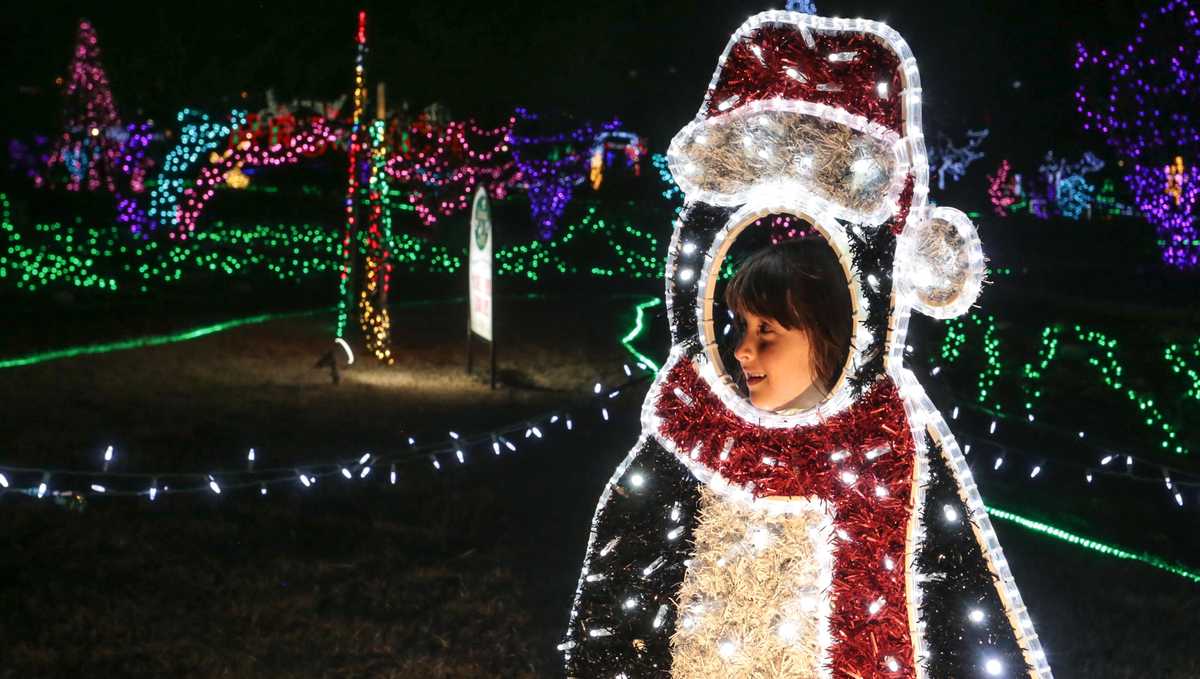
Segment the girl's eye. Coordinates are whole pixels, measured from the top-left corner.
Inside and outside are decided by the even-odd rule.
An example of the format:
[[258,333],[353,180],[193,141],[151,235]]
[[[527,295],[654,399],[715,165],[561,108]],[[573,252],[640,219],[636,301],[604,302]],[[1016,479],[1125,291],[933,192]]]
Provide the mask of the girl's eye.
[[758,331],[761,334],[765,334],[769,333],[773,331],[770,325],[766,322],[761,322]]

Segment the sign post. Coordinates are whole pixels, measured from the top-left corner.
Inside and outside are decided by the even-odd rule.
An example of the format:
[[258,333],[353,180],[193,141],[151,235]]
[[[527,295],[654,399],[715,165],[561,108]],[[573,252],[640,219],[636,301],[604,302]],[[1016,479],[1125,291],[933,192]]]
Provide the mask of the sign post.
[[490,344],[490,387],[495,389],[496,361],[496,344],[493,332],[493,294],[492,279],[493,257],[493,232],[490,205],[485,187],[480,186],[474,196],[468,236],[469,310],[467,334],[467,373],[471,374],[473,366],[472,343],[475,334]]

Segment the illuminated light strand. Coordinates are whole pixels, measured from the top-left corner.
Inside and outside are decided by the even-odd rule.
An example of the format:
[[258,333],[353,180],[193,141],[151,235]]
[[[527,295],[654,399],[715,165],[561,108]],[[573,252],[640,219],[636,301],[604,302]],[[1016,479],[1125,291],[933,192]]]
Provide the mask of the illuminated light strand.
[[309,317],[329,312],[332,308],[326,308],[292,312],[262,314],[199,327],[174,333],[148,336],[111,342],[70,347],[9,358],[0,358],[0,369],[23,367],[52,361],[127,350],[147,348],[188,341],[244,326],[291,318]]
[[[961,355],[962,349],[968,339],[966,328],[969,320],[976,328],[985,328],[981,344],[985,358],[985,367],[980,371],[977,381],[977,401],[982,404],[987,402],[989,393],[995,386],[997,381],[1003,374],[1003,366],[999,357],[1000,340],[996,335],[996,322],[992,315],[970,314],[963,317],[948,319],[945,323],[946,334],[941,345],[940,354],[942,362],[947,365],[955,363]],[[993,402],[994,409],[998,412],[1003,412],[1003,407],[997,402]]]
[[1041,181],[1041,192],[1030,196],[1030,210],[1034,215],[1044,218],[1056,214],[1072,219],[1079,219],[1086,209],[1089,216],[1093,198],[1094,188],[1083,179],[1086,174],[1097,172],[1104,167],[1104,162],[1090,152],[1084,153],[1080,160],[1075,162],[1068,161],[1064,158],[1055,158],[1053,151],[1048,151],[1038,169],[1038,176]]
[[[1086,360],[1097,371],[1100,378],[1107,387],[1120,394],[1137,407],[1139,418],[1152,432],[1161,437],[1157,442],[1158,448],[1177,454],[1187,454],[1191,451],[1178,440],[1178,427],[1167,420],[1166,414],[1155,403],[1155,399],[1130,388],[1123,379],[1125,369],[1116,356],[1117,342],[1103,333],[1086,329],[1078,325],[1055,324],[1042,328],[1036,360],[1023,365],[1019,375],[1019,386],[1024,397],[1022,406],[1026,419],[1033,423],[1036,419],[1035,404],[1042,398],[1044,387],[1039,386],[1052,362],[1057,358],[1060,337],[1069,331],[1073,340],[1089,348],[1091,353]],[[996,413],[1003,414],[1007,411],[994,399],[988,404],[988,394],[995,396],[997,382],[1005,372],[1000,356],[1000,341],[995,318],[990,315],[971,314],[965,317],[945,322],[946,334],[941,344],[940,357],[943,365],[951,365],[958,361],[968,336],[968,323],[977,330],[982,329],[985,365],[978,378],[979,390],[975,402],[988,405]]]
[[437,126],[418,120],[405,132],[405,145],[388,159],[384,169],[393,185],[407,193],[407,201],[425,226],[435,226],[440,218],[451,216],[467,209],[475,188],[481,184],[487,188],[490,198],[499,200],[508,196],[522,178],[512,157],[508,140],[515,118],[511,116],[504,124],[490,129],[482,128],[473,121],[453,121]]
[[660,180],[665,186],[661,194],[663,198],[672,204],[674,213],[678,215],[683,209],[684,194],[674,180],[669,168],[669,161],[665,154],[656,153],[651,155],[651,164],[657,170]]
[[1197,228],[1195,214],[1200,196],[1200,169],[1193,163],[1185,166],[1179,158],[1179,164],[1156,167],[1135,163],[1125,178],[1133,191],[1135,203],[1140,213],[1156,227],[1164,261],[1177,268],[1193,268],[1200,260],[1200,232]]
[[178,143],[166,156],[155,187],[150,194],[148,207],[143,217],[136,203],[130,202],[119,205],[119,218],[129,224],[136,234],[164,227],[172,231],[182,227],[181,214],[184,194],[198,167],[207,160],[208,154],[225,145],[230,134],[244,123],[244,112],[233,110],[227,117],[227,121],[214,122],[206,113],[184,109],[177,115],[177,121],[180,125]]
[[[1111,449],[1095,446],[1089,446],[1094,456],[1091,463],[1055,455],[1046,451],[1031,451],[984,436],[962,435],[962,439],[968,442],[964,447],[964,454],[985,460],[985,466],[995,473],[1010,468],[1023,469],[1027,481],[1035,482],[1042,473],[1048,473],[1053,469],[1060,479],[1068,478],[1093,487],[1097,476],[1112,480],[1166,487],[1167,501],[1177,509],[1184,506],[1182,497],[1175,497],[1182,490],[1192,491],[1200,490],[1200,477],[1180,469],[1138,456],[1114,453]],[[1064,432],[1044,425],[1034,425],[1033,429],[1059,434]],[[1140,474],[1134,469],[1156,469],[1157,475]],[[1007,463],[1010,454],[1021,458],[1024,462]],[[975,406],[967,405],[971,409],[987,415],[988,410]],[[978,454],[986,447],[993,453],[986,457]],[[1016,425],[1029,426],[1016,421]]]
[[[102,495],[118,497],[147,497],[153,501],[160,496],[202,493],[222,494],[232,491],[251,489],[262,489],[272,486],[297,484],[309,489],[323,479],[341,477],[349,481],[366,482],[374,465],[412,463],[430,460],[440,469],[439,456],[453,455],[461,464],[467,462],[466,450],[489,449],[494,441],[502,442],[509,452],[517,452],[517,447],[507,438],[520,432],[537,430],[536,439],[542,439],[552,423],[564,423],[560,431],[571,432],[575,427],[567,427],[566,422],[578,422],[576,418],[557,409],[486,431],[417,444],[393,453],[362,454],[327,462],[260,469],[246,468],[216,470],[207,472],[116,472],[53,468],[38,468],[0,464],[6,485],[0,484],[0,493],[22,493],[41,498],[48,494],[55,497],[70,497]],[[613,389],[621,390],[647,380],[650,375],[641,375],[616,385]],[[23,477],[38,479],[39,483],[21,488],[16,480]],[[192,481],[192,485],[159,485],[159,479],[175,479],[182,483]],[[71,490],[61,479],[71,479],[88,490]],[[377,476],[379,485],[392,485],[390,476]],[[607,393],[590,399],[596,403],[609,401]],[[598,410],[604,422],[609,420],[608,410],[602,407]],[[149,486],[132,485],[149,481]]]
[[[1178,454],[1187,454],[1191,452],[1177,440],[1177,428],[1167,421],[1164,413],[1156,406],[1153,398],[1140,393],[1126,385],[1123,377],[1125,370],[1116,357],[1117,342],[1103,333],[1084,329],[1077,324],[1071,327],[1075,341],[1088,347],[1092,352],[1087,358],[1087,363],[1096,369],[1105,385],[1115,392],[1122,394],[1137,407],[1138,411],[1146,413],[1139,418],[1159,436],[1163,436],[1159,443],[1160,448]],[[1032,363],[1025,364],[1022,373],[1026,379],[1022,386],[1026,401],[1024,409],[1032,422],[1034,415],[1034,406],[1042,396],[1042,389],[1035,386],[1058,355],[1059,338],[1068,330],[1067,326],[1056,324],[1043,329],[1036,366]]]
[[391,326],[388,305],[389,282],[392,266],[388,249],[391,239],[391,220],[387,202],[388,192],[382,166],[387,154],[383,144],[384,121],[373,121],[369,130],[370,173],[367,186],[368,200],[368,220],[365,238],[364,278],[359,300],[359,322],[366,346],[380,362],[389,365],[395,363],[391,351]]
[[[648,325],[645,321],[645,310],[660,305],[662,300],[656,296],[639,303],[635,307],[635,324],[621,339],[622,346],[638,361],[640,365],[654,373],[659,372],[659,366],[653,361],[637,350],[632,343],[636,340],[648,329]],[[626,370],[628,375],[628,366]]]
[[171,237],[187,238],[195,231],[198,220],[206,205],[215,195],[217,188],[226,182],[231,173],[245,167],[278,167],[299,162],[303,159],[322,153],[335,139],[333,131],[319,118],[313,118],[311,124],[294,135],[289,135],[284,143],[278,143],[268,147],[260,146],[249,132],[235,130],[233,134],[241,140],[221,154],[218,162],[202,167],[193,185],[183,190],[178,209],[178,226],[181,233],[170,233]]
[[1013,172],[1012,167],[1007,159],[1003,159],[997,169],[995,176],[988,175],[988,196],[994,212],[997,216],[1003,217],[1023,206],[1021,176]]
[[1167,346],[1164,351],[1164,358],[1168,363],[1174,373],[1183,375],[1190,381],[1185,391],[1185,397],[1200,400],[1200,352],[1200,338],[1197,338],[1185,352],[1176,342]]
[[1064,541],[1072,545],[1115,558],[1139,562],[1190,580],[1195,583],[1200,583],[1200,571],[1171,563],[1159,557],[1146,553],[1137,554],[1099,541],[1083,537],[1052,525],[1030,519],[1008,511],[989,506],[985,508],[989,515],[1021,526],[1035,532]]
[[366,45],[366,10],[358,12],[355,40],[356,47],[355,56],[353,102],[348,149],[347,185],[344,210],[345,220],[341,245],[341,262],[334,338],[345,339],[353,295],[350,278],[354,274],[355,246],[359,238],[360,230],[357,220],[359,215],[361,173],[368,170],[363,154],[363,120],[366,91],[365,69]]
[[[185,241],[155,242],[130,237],[120,229],[69,228],[57,223],[34,225],[33,233],[24,235],[15,231],[6,194],[0,193],[0,283],[31,293],[55,284],[113,292],[130,289],[147,293],[151,284],[169,285],[182,280],[186,273],[215,272],[236,276],[261,270],[280,280],[294,281],[338,270],[341,244],[326,228],[310,224],[236,227],[217,221]],[[573,276],[657,278],[663,261],[656,235],[623,219],[605,219],[591,207],[579,222],[567,225],[552,242],[534,241],[496,250],[496,272],[502,276],[518,276],[535,281],[549,274]],[[407,271],[452,274],[461,269],[463,258],[436,244],[402,233],[391,233],[388,249],[393,266]],[[384,238],[388,238],[391,217],[383,210]],[[592,248],[585,241],[604,238],[604,247]],[[612,258],[609,262],[595,260],[597,250]]]

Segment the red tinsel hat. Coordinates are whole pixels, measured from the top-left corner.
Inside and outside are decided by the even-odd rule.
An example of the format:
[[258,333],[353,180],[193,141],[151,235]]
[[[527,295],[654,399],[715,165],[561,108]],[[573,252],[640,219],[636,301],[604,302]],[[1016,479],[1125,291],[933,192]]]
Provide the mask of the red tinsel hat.
[[845,110],[905,136],[903,125],[904,60],[912,58],[899,35],[876,22],[857,20],[851,22],[859,25],[853,30],[839,30],[834,27],[847,22],[788,12],[768,13],[757,16],[738,30],[722,56],[701,108],[701,117],[713,117],[728,113],[752,101],[775,99],[811,102]]
[[[721,57],[697,117],[672,140],[672,171],[683,191],[709,203],[736,204],[742,201],[726,193],[701,187],[696,177],[730,170],[706,166],[707,158],[688,146],[711,131],[717,133],[749,112],[745,109],[798,111],[852,127],[897,147],[898,161],[892,170],[914,173],[918,191],[928,183],[920,117],[920,83],[915,60],[903,38],[893,29],[876,21],[833,19],[792,12],[774,11],[755,15],[736,31]],[[767,175],[742,178],[742,182],[770,182],[777,177]],[[895,180],[888,193],[893,210],[897,205]]]

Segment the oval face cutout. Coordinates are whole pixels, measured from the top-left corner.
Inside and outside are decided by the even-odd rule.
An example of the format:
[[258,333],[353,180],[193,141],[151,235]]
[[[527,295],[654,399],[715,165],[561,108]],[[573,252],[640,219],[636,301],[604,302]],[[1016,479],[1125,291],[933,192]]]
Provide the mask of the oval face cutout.
[[758,218],[741,230],[716,266],[721,273],[715,277],[708,316],[712,321],[709,357],[725,382],[757,409],[786,415],[806,411],[826,400],[843,380],[849,358],[854,315],[844,263],[817,228],[793,215],[773,214]]

